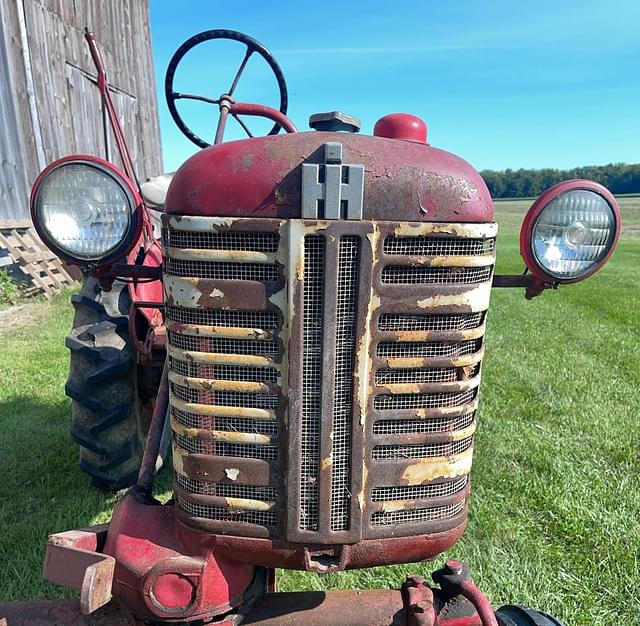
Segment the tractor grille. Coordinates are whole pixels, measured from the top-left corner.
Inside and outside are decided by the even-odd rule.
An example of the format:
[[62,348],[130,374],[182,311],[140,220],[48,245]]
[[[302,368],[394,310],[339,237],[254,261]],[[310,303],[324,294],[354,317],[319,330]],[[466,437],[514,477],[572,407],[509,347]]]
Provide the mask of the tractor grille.
[[485,322],[494,262],[495,226],[484,224],[433,225],[379,222],[242,219],[164,216],[166,310],[177,511],[182,521],[198,530],[319,545],[440,532],[462,524],[466,513]]

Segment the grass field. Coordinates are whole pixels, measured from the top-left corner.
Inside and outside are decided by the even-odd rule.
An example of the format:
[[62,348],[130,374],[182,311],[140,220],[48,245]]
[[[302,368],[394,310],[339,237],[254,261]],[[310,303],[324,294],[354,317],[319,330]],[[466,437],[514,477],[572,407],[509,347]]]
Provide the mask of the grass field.
[[[640,623],[640,603],[636,589],[640,576],[640,409],[639,381],[640,345],[640,197],[621,199],[625,228],[617,251],[603,271],[584,283],[559,289],[527,303],[521,290],[495,290],[492,297],[474,464],[471,512],[466,536],[448,555],[468,561],[476,581],[497,605],[513,601],[534,605],[560,617],[569,626],[626,626]],[[68,438],[69,404],[63,392],[69,359],[62,339],[70,327],[72,311],[66,294],[49,303],[35,304],[9,326],[0,324],[0,428],[0,600],[68,597],[71,593],[40,580],[41,567],[47,533],[107,521],[116,498],[96,492],[77,468],[76,449]],[[325,576],[287,572],[279,577],[280,590],[398,586],[407,572],[429,573],[432,563],[372,569]],[[522,268],[517,249],[517,230],[527,202],[505,201],[495,203],[500,228],[498,272],[520,272]],[[171,474],[166,469],[162,473],[158,493],[167,498]]]

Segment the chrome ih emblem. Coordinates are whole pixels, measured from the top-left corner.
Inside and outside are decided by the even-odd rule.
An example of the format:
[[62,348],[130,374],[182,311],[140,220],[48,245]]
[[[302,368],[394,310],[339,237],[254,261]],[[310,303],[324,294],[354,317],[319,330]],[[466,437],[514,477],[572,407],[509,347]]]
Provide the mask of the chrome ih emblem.
[[342,164],[342,144],[335,142],[324,143],[324,164],[316,164],[306,163],[302,164],[302,217],[308,219],[343,219],[362,220],[364,179],[364,165]]

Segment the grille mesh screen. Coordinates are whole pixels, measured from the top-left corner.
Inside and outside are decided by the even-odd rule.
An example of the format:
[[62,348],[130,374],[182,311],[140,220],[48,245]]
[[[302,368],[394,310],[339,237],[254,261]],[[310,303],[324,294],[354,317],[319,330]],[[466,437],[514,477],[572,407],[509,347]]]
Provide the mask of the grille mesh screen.
[[375,374],[375,381],[377,385],[392,384],[415,383],[432,383],[455,382],[457,379],[457,368],[441,368],[437,369],[419,368],[414,369],[404,368],[398,369],[378,369]]
[[377,460],[420,459],[441,457],[454,455],[463,452],[471,447],[473,443],[473,436],[459,441],[427,444],[405,445],[383,445],[374,447],[372,453],[372,459]]
[[178,485],[187,491],[201,495],[235,498],[259,500],[267,502],[271,502],[275,500],[277,496],[277,490],[273,487],[208,482],[189,478],[179,473],[176,473],[176,478]]
[[409,358],[432,357],[449,357],[453,358],[472,354],[478,351],[481,346],[481,340],[469,340],[460,342],[382,342],[377,345],[377,356],[383,358]]
[[277,522],[277,518],[275,513],[271,511],[263,511],[243,510],[226,508],[191,502],[177,495],[177,500],[181,508],[191,515],[211,520],[237,522],[267,526],[275,526]]
[[426,499],[438,497],[447,497],[458,493],[464,489],[468,482],[468,477],[465,476],[453,481],[424,485],[420,485],[410,486],[410,485],[386,487],[380,487],[372,489],[371,494],[372,501],[391,501],[421,499]]
[[379,319],[377,328],[381,331],[417,331],[422,330],[445,331],[459,331],[477,328],[481,325],[484,313],[469,313],[444,316],[440,315],[393,314],[382,314]]
[[377,395],[374,399],[374,408],[378,410],[395,410],[410,409],[433,408],[452,407],[462,405],[467,403],[474,399],[477,390],[473,389],[464,392],[448,393],[414,394],[401,394]]
[[203,336],[182,334],[169,331],[169,339],[172,345],[182,350],[189,351],[231,354],[240,354],[277,357],[279,353],[279,345],[277,341],[271,340],[250,340],[226,338],[208,337]]
[[167,319],[180,323],[213,326],[254,328],[271,331],[275,331],[279,328],[278,315],[274,312],[263,312],[232,310],[198,309],[179,307],[166,307]]
[[170,357],[170,368],[178,374],[183,376],[216,380],[247,381],[269,383],[275,384],[278,379],[278,371],[270,367],[252,367],[221,364],[204,364],[188,361],[183,361]]
[[279,244],[279,237],[278,233],[256,232],[223,232],[225,233],[166,230],[163,233],[163,241],[165,246],[180,248],[253,251],[262,252],[276,252]]
[[444,519],[455,516],[463,510],[465,506],[466,501],[462,501],[447,506],[416,509],[407,509],[398,511],[386,512],[374,512],[371,517],[371,522],[373,526],[419,522],[424,522]]
[[172,391],[177,397],[185,402],[212,405],[236,407],[274,409],[278,406],[278,394],[247,393],[228,391],[217,391],[203,390],[185,387],[176,383],[172,383]]
[[303,317],[303,374],[301,438],[300,497],[300,528],[306,530],[318,530],[318,503],[319,439],[321,412],[322,348],[324,296],[323,298],[325,245],[324,237],[314,236],[305,236],[304,247]]
[[473,423],[475,413],[472,412],[465,415],[456,417],[445,417],[425,419],[391,420],[384,420],[376,421],[373,426],[373,434],[378,435],[390,435],[420,433],[435,433],[450,432],[463,429],[469,426]]
[[334,386],[333,439],[332,448],[331,531],[344,530],[349,529],[350,481],[351,430],[353,395],[353,373],[355,357],[355,334],[358,284],[358,268],[360,241],[358,237],[341,237],[339,246],[337,291]]
[[253,458],[265,460],[275,460],[277,457],[277,447],[272,445],[264,445],[242,444],[207,440],[187,436],[180,433],[175,433],[175,439],[177,444],[182,448],[192,453],[222,456],[248,458]]
[[201,278],[219,280],[245,280],[265,282],[275,281],[279,279],[279,268],[273,264],[226,262],[210,262],[165,258],[165,268],[168,273],[176,276]]
[[383,267],[381,279],[383,283],[392,284],[473,284],[490,280],[492,267],[433,267],[411,266],[394,266]]
[[277,422],[268,420],[256,420],[248,418],[234,417],[222,417],[201,415],[180,410],[173,408],[173,417],[181,424],[188,428],[193,428],[205,430],[213,430],[227,432],[251,433],[275,436],[277,433]]
[[495,251],[495,239],[478,239],[434,237],[416,237],[408,236],[404,237],[388,236],[384,242],[384,254],[396,255],[435,256],[473,256],[491,254]]

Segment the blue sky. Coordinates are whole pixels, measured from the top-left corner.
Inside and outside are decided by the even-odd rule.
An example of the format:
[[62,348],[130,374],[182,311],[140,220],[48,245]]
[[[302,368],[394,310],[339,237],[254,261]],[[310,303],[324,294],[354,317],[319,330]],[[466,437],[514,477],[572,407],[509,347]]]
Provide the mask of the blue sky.
[[[362,132],[370,134],[377,118],[399,110],[421,116],[429,126],[429,143],[462,156],[478,169],[569,167],[580,165],[640,161],[640,2],[636,0],[505,1],[345,2],[254,2],[230,3],[199,0],[151,0],[151,23],[165,168],[172,171],[197,149],[176,128],[168,112],[164,95],[164,74],[171,55],[185,39],[203,30],[222,28],[244,31],[265,45],[277,58],[287,81],[290,102],[288,114],[302,131],[306,128],[310,113],[339,109],[362,119]],[[176,89],[215,98],[227,89],[245,51],[241,45],[210,42],[188,54],[176,77]],[[239,100],[276,105],[276,83],[264,64],[253,56],[235,94]],[[218,115],[214,106],[196,103],[183,108],[186,120],[212,141]],[[242,138],[242,130],[230,127],[228,139]],[[262,125],[252,120],[256,134]]]

